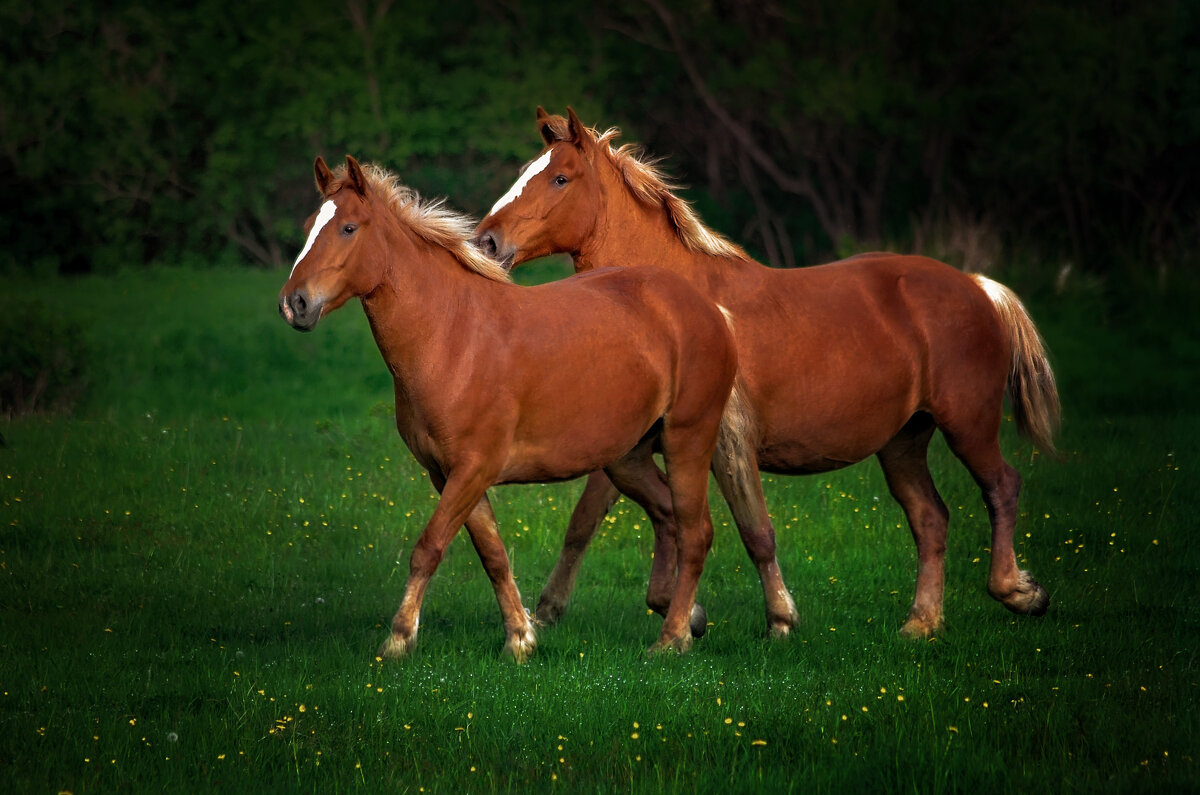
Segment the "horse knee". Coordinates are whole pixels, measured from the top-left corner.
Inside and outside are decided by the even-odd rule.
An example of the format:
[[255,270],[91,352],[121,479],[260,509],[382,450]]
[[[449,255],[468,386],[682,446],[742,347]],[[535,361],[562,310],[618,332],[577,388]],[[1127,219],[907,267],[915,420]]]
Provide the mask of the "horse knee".
[[438,567],[444,554],[444,550],[439,549],[431,544],[422,544],[419,540],[412,550],[410,557],[410,576],[417,576],[426,577],[431,576],[433,571]]

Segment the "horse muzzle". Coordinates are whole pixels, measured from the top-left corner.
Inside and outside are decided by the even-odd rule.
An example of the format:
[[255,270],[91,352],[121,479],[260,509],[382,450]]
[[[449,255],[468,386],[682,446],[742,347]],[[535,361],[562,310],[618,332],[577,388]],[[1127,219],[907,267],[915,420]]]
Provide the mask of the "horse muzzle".
[[288,294],[281,294],[278,301],[278,309],[281,316],[289,325],[300,331],[310,331],[315,327],[321,316],[322,302],[311,297],[303,290],[298,290]]
[[516,251],[514,246],[505,246],[500,237],[490,230],[475,237],[471,242],[487,256],[497,261],[506,270],[512,270]]

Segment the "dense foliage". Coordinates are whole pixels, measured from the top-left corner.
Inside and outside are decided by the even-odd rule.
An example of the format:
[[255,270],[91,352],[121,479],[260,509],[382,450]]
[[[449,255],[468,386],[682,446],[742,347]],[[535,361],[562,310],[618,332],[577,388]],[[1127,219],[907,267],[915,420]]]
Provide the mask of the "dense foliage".
[[1022,0],[997,4],[847,0],[789,2],[648,0],[541,3],[392,0],[197,2],[183,6],[130,0],[95,3],[19,0],[0,6],[0,236],[0,269],[28,271],[106,271],[132,263],[233,260],[279,265],[299,243],[299,224],[312,205],[310,161],[317,153],[383,161],[424,193],[449,196],[461,209],[481,214],[539,146],[531,121],[536,104],[561,112],[570,103],[590,125],[619,125],[688,183],[710,222],[777,264],[802,264],[866,244],[923,250],[983,268],[1014,244],[1050,262],[1067,258],[1095,272],[1133,261],[1167,272],[1185,265],[1200,236],[1200,199],[1188,179],[1200,170],[1200,23],[1195,4],[1179,0],[1099,4],[1078,0]]

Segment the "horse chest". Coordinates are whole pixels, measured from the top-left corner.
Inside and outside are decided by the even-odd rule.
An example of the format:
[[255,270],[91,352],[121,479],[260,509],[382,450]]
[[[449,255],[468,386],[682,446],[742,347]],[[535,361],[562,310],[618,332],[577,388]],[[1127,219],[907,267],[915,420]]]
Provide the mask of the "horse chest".
[[421,465],[427,470],[442,471],[444,467],[444,446],[436,429],[443,424],[427,411],[422,411],[420,406],[414,404],[406,393],[402,392],[398,386],[396,396],[396,423],[397,431],[408,448]]
[[414,456],[427,469],[446,473],[462,462],[464,451],[500,448],[507,442],[506,428],[512,421],[496,406],[488,403],[489,395],[480,390],[417,392],[402,390],[398,384],[396,395],[396,424],[398,432]]

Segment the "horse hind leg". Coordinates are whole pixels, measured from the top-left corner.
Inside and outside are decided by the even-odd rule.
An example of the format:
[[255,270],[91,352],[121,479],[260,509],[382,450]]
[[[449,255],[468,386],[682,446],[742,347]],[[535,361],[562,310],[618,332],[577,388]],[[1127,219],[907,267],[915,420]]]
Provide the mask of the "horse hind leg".
[[747,553],[758,572],[763,590],[768,631],[772,637],[784,637],[799,624],[799,616],[792,598],[783,580],[777,559],[775,530],[771,522],[762,489],[761,479],[751,451],[722,438],[718,442],[718,448],[713,460],[712,470],[718,486],[730,509]]
[[1017,567],[1014,549],[1014,537],[1021,481],[1019,473],[1004,461],[999,447],[998,417],[994,428],[988,427],[988,432],[943,430],[951,449],[967,468],[981,489],[992,527],[992,547],[988,586],[988,593],[1014,613],[1038,616],[1045,614],[1050,601],[1049,595],[1030,573]]
[[602,472],[595,472],[588,476],[586,486],[571,516],[560,554],[548,579],[540,594],[533,620],[542,627],[555,624],[565,612],[572,593],[583,557],[601,522],[608,513],[619,496],[619,492],[608,477]]
[[945,554],[949,512],[938,492],[928,468],[927,449],[935,427],[929,416],[922,414],[914,417],[877,455],[891,494],[904,510],[917,548],[918,566],[914,600],[907,619],[900,631],[902,635],[915,638],[927,637],[940,631],[944,626],[943,609],[945,569]]

